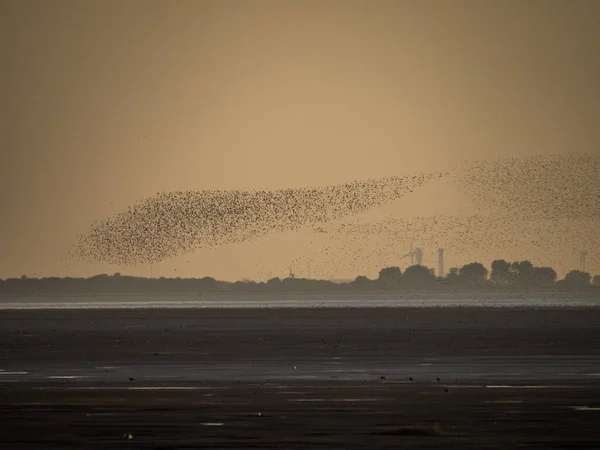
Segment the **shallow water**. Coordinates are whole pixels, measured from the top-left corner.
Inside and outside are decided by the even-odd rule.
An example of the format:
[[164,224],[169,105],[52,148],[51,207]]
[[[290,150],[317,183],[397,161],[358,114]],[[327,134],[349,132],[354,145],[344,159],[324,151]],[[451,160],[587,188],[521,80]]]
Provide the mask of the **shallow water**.
[[534,307],[600,307],[600,291],[587,293],[537,293],[532,295],[497,293],[455,294],[355,294],[351,293],[337,294],[250,294],[228,295],[215,294],[207,295],[141,296],[33,297],[13,298],[0,298],[0,309],[129,309],[152,308],[326,308],[413,307]]
[[[0,384],[8,382],[26,383],[48,381],[76,382],[72,387],[101,382],[106,383],[127,382],[129,376],[135,380],[130,387],[144,388],[138,383],[187,382],[276,382],[344,380],[349,381],[378,380],[384,374],[387,383],[410,383],[409,377],[414,377],[415,382],[436,383],[436,377],[441,376],[443,386],[447,383],[454,384],[458,380],[473,382],[496,380],[508,381],[541,380],[584,380],[591,383],[599,378],[595,375],[600,369],[600,357],[593,355],[573,357],[565,356],[548,357],[540,355],[524,357],[437,357],[431,367],[421,367],[424,357],[420,356],[365,360],[352,358],[344,361],[333,374],[319,357],[303,362],[294,369],[289,359],[279,360],[275,358],[261,361],[244,360],[224,362],[206,362],[201,360],[185,363],[129,363],[109,371],[83,361],[34,363],[26,362],[0,361],[0,366],[5,370],[0,373]],[[491,384],[487,388],[505,388],[505,384]]]

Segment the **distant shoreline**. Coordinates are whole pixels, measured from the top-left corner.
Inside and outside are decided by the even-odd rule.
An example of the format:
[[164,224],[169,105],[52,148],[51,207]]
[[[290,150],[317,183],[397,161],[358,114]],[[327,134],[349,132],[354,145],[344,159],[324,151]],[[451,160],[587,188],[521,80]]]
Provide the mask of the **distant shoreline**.
[[441,298],[462,298],[466,296],[489,297],[500,297],[517,298],[543,296],[559,297],[572,296],[594,296],[600,300],[600,290],[594,286],[586,289],[570,290],[564,289],[528,290],[507,289],[503,290],[478,289],[454,291],[442,290],[418,290],[412,291],[408,290],[386,291],[347,291],[341,290],[335,291],[313,292],[300,291],[230,292],[225,291],[219,292],[119,292],[97,293],[58,293],[16,294],[0,293],[0,301],[12,298],[24,298],[28,299],[35,298],[126,298],[139,297],[186,298],[195,299],[213,297],[280,297],[284,296],[305,297],[343,297],[372,296],[406,298],[432,297]]
[[511,292],[425,293],[345,293],[341,292],[316,294],[302,293],[257,293],[241,294],[235,293],[199,294],[107,295],[73,295],[8,296],[0,297],[0,309],[187,309],[246,309],[283,308],[287,309],[336,308],[385,308],[468,307],[500,307],[504,308],[517,307],[600,307],[600,291],[581,291],[577,292]]

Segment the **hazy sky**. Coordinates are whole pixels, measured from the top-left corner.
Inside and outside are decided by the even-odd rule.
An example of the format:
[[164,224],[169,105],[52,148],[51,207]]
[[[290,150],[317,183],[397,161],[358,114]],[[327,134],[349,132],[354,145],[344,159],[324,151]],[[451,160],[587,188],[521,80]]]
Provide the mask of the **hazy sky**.
[[[61,262],[74,236],[84,232],[93,220],[105,218],[158,191],[186,189],[274,188],[322,185],[437,168],[458,159],[486,158],[495,156],[600,151],[600,0],[513,0],[316,1],[212,0],[0,0],[0,277],[27,275],[83,275],[116,270],[110,267],[68,266]],[[291,235],[201,253],[181,261],[165,262],[155,269],[155,274],[210,275],[230,279],[255,275],[256,260],[284,264],[302,245]],[[429,190],[441,208],[459,211],[458,201],[441,201],[439,191]],[[410,200],[404,211],[421,212],[422,198]]]

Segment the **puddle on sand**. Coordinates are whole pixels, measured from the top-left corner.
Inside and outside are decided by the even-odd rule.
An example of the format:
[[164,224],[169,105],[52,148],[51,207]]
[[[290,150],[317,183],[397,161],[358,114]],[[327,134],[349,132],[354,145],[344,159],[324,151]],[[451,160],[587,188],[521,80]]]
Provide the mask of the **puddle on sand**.
[[[122,386],[73,386],[69,387],[52,387],[52,390],[60,389],[79,390],[97,390],[101,391],[126,390],[146,390],[150,391],[157,390],[228,390],[225,388],[205,387],[197,386],[198,387],[190,386]],[[43,390],[46,388],[40,387],[39,390]]]
[[315,398],[303,399],[300,398],[296,399],[289,399],[286,401],[301,402],[326,402],[324,401],[333,402],[367,402],[380,401],[382,398],[343,398],[331,399]]
[[[315,375],[299,375],[297,376],[289,376],[281,377],[279,378],[286,379],[296,379],[300,380],[305,379],[316,379],[319,377]],[[280,386],[282,387],[275,387],[281,389],[285,389],[286,387],[284,386]]]
[[521,400],[495,400],[491,401],[487,400],[489,401],[485,401],[485,403],[500,404],[519,404],[524,402]]
[[600,407],[596,407],[580,406],[570,406],[569,408],[574,410],[581,411],[600,411]]
[[141,386],[143,387],[129,387],[128,390],[203,390],[208,389],[205,387],[201,387],[179,386],[173,386],[145,387]]
[[568,388],[579,387],[576,386],[552,385],[487,385],[486,388],[491,389],[546,389],[550,388],[554,389],[561,388]]
[[46,378],[51,379],[79,379],[84,378],[86,377],[80,376],[74,376],[62,375],[59,375],[55,376],[49,376]]

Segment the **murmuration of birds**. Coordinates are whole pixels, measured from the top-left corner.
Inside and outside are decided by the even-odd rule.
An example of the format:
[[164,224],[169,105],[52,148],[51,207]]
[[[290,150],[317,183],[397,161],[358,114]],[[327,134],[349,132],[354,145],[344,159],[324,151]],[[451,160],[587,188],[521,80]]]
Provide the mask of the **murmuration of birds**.
[[359,223],[332,223],[319,228],[318,232],[328,238],[327,247],[317,250],[321,256],[319,264],[313,264],[314,270],[330,273],[359,273],[372,272],[386,266],[407,263],[401,258],[411,246],[425,247],[430,253],[429,262],[435,265],[437,248],[445,248],[450,255],[475,255],[491,259],[508,254],[515,258],[536,256],[546,263],[566,271],[571,269],[581,250],[586,248],[590,265],[600,267],[595,255],[600,255],[600,176],[600,158],[597,154],[571,154],[459,162],[453,166],[446,180],[456,185],[478,213],[461,215],[436,214],[425,216],[391,217],[382,220]]
[[452,179],[458,187],[476,206],[481,212],[510,215],[516,219],[536,220],[541,219],[556,220],[564,218],[575,219],[583,219],[600,218],[600,155],[589,153],[569,153],[564,154],[518,158],[501,158],[488,160],[461,162],[452,172]]
[[[395,247],[421,242],[446,248],[454,252],[503,247],[536,248],[548,254],[565,251],[560,241],[592,249],[600,246],[595,231],[600,225],[600,156],[588,152],[518,158],[500,158],[478,161],[460,161],[443,171],[377,179],[325,187],[263,191],[193,191],[161,193],[134,205],[126,211],[105,220],[94,222],[87,232],[79,237],[71,253],[72,258],[88,262],[132,266],[155,263],[198,250],[260,238],[276,232],[295,231],[307,226],[330,236],[333,241],[344,241],[340,248],[354,251],[358,247],[377,253],[370,258],[362,251],[361,265],[372,259],[380,260],[387,249],[396,255],[403,250]],[[470,216],[437,215],[426,217],[394,218],[383,222],[359,225],[333,223],[401,198],[424,186],[428,181],[441,177],[454,184],[476,207],[478,214]]]
[[[563,270],[571,270],[581,249],[588,249],[589,266],[599,267],[594,255],[600,255],[600,237],[597,232],[600,227],[600,220],[592,218],[584,220],[575,218],[545,219],[533,220],[498,214],[474,214],[461,216],[443,215],[387,219],[362,223],[347,223],[326,225],[322,228],[327,238],[322,248],[310,249],[315,253],[306,253],[305,258],[313,259],[312,268],[315,273],[325,273],[335,275],[374,273],[383,267],[410,265],[410,259],[404,256],[412,246],[425,248],[425,263],[437,268],[437,248],[444,248],[451,259],[458,254],[469,262],[479,258],[486,261],[504,257],[515,259],[541,258],[538,262]],[[284,273],[284,267],[275,272]],[[298,263],[294,267],[304,267]]]
[[94,263],[106,263],[123,266],[133,266],[155,263],[200,249],[251,240],[276,232],[293,231],[305,226],[323,224],[349,216],[363,213],[372,208],[400,198],[412,192],[432,179],[442,177],[443,172],[434,172],[359,181],[334,186],[264,191],[219,190],[163,192],[134,205],[127,210],[107,219],[93,223],[85,234],[78,236],[77,241],[70,253],[71,259]]

